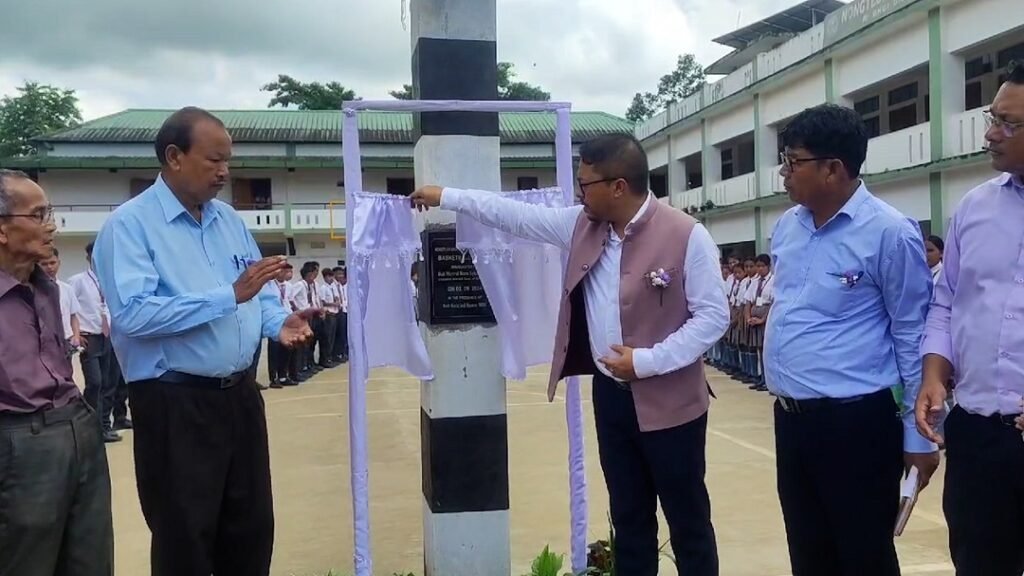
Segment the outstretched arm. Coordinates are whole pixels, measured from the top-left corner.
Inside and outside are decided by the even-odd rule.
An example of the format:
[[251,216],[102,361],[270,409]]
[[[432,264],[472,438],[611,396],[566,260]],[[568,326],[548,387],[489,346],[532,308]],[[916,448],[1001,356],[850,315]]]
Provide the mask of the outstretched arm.
[[414,192],[411,196],[414,205],[422,210],[437,207],[466,215],[486,225],[525,239],[555,245],[567,251],[570,245],[574,228],[582,207],[551,208],[518,202],[491,192],[427,186]]

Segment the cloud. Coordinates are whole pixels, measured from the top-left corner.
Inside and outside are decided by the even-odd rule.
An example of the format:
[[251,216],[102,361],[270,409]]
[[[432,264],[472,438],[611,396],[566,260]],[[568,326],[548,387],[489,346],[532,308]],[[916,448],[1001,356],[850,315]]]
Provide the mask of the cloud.
[[[410,81],[410,33],[402,28],[401,0],[220,0],[183,0],[141,3],[136,0],[33,0],[4,7],[5,31],[0,36],[0,93],[9,93],[25,80],[35,80],[77,89],[87,119],[129,107],[176,107],[193,104],[214,108],[263,108],[270,97],[258,88],[283,72],[305,80],[337,80],[366,98],[387,98],[387,91]],[[555,99],[572,101],[576,109],[602,110],[622,115],[634,92],[652,89],[661,75],[671,70],[679,53],[694,52],[705,65],[729,50],[711,44],[710,38],[734,29],[738,13],[743,25],[790,5],[793,0],[641,0],[628,9],[622,0],[498,0],[498,57],[515,63],[520,79],[542,85]]]

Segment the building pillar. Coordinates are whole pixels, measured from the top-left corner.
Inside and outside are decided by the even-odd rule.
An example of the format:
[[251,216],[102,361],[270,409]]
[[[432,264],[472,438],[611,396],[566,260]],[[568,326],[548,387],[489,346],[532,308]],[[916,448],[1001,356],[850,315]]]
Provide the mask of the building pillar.
[[[431,325],[429,316],[425,321],[425,344],[433,362],[435,379],[421,386],[421,442],[425,576],[509,576],[511,567],[510,548],[506,383],[501,374],[497,330],[493,324]],[[412,0],[411,5],[412,62],[414,95],[419,100],[497,100],[496,0]],[[415,115],[415,177],[417,186],[428,184],[496,191],[501,187],[498,113],[442,112]],[[427,231],[452,224],[455,215],[434,209],[422,216]]]
[[702,194],[702,204],[714,199],[711,194],[713,186],[722,181],[721,172],[721,150],[711,144],[710,140],[709,131],[706,118],[701,120],[702,138],[703,185]]
[[[928,12],[929,48],[929,109],[931,144],[931,160],[936,163],[946,157],[956,156],[959,152],[960,127],[953,119],[965,110],[965,62],[963,58],[950,52],[946,46],[946,22],[941,7],[935,7]],[[932,234],[943,236],[945,232],[945,184],[941,173],[932,173],[929,178]]]

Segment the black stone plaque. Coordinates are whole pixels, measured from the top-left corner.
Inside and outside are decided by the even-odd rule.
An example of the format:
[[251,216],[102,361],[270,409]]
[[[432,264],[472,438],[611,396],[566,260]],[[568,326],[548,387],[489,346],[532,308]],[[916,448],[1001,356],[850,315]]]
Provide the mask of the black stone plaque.
[[456,246],[455,229],[449,228],[427,230],[422,233],[424,252],[425,275],[420,280],[420,285],[425,289],[419,300],[421,319],[432,325],[447,324],[475,324],[492,323],[496,321],[480,279],[470,257],[462,253]]

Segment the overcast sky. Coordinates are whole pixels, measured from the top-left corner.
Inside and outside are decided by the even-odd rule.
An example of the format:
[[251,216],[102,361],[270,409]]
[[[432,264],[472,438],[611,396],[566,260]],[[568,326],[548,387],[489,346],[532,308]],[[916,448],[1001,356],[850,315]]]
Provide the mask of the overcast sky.
[[[387,91],[410,81],[410,33],[402,25],[401,0],[60,0],[5,1],[0,47],[0,94],[10,94],[27,79],[76,89],[86,120],[130,108],[175,108],[192,104],[212,109],[265,107],[270,96],[259,88],[282,72],[303,80],[337,80],[365,98],[388,98]],[[693,52],[705,66],[729,51],[710,39],[797,3],[790,0],[498,0],[498,59],[514,62],[521,79],[543,86],[557,99],[571,101],[577,110],[602,110],[622,116],[634,92],[653,89],[659,77],[673,68],[678,53]]]

